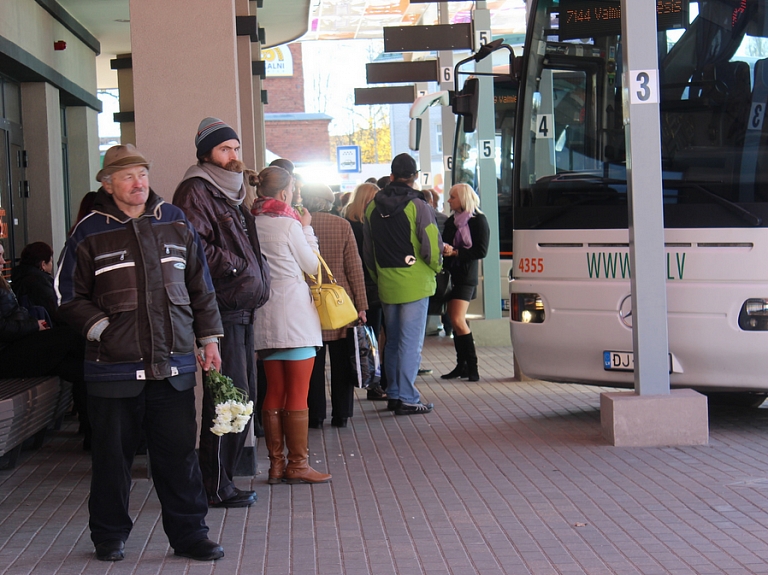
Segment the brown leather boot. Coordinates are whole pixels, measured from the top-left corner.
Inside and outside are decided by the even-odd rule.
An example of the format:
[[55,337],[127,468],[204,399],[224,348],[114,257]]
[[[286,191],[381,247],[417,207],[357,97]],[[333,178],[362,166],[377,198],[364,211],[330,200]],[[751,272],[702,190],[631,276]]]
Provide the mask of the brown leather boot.
[[282,419],[282,414],[283,410],[279,409],[262,410],[262,418],[265,437],[265,443],[269,454],[270,464],[268,484],[278,484],[284,482],[284,474],[286,466],[286,460],[284,454],[284,443]]
[[285,440],[288,450],[288,462],[285,472],[285,479],[288,484],[305,483],[324,483],[330,481],[331,475],[318,472],[308,465],[308,409],[304,410],[292,411],[284,410],[282,423],[285,436]]

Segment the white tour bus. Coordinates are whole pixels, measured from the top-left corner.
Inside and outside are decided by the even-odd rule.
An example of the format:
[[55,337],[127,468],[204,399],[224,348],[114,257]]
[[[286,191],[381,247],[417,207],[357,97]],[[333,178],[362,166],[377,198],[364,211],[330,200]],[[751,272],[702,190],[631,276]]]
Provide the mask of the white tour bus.
[[[520,368],[525,375],[546,380],[624,387],[633,387],[632,322],[622,88],[622,45],[619,0],[532,0],[520,87],[514,147],[513,218],[514,265],[510,283],[512,344]],[[660,0],[657,4],[659,37],[647,39],[659,49],[660,111],[669,344],[671,385],[707,391],[768,392],[768,122],[763,122],[768,95],[768,0]]]

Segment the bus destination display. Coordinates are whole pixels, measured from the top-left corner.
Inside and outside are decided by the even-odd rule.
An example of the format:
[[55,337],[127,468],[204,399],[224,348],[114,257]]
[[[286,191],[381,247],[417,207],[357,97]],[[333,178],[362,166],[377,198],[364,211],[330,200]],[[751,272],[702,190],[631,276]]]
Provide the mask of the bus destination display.
[[[619,0],[561,0],[559,16],[559,34],[560,40],[601,37],[621,34],[621,8]],[[657,0],[658,30],[666,30],[680,28],[684,28],[687,23],[688,13],[688,0]]]

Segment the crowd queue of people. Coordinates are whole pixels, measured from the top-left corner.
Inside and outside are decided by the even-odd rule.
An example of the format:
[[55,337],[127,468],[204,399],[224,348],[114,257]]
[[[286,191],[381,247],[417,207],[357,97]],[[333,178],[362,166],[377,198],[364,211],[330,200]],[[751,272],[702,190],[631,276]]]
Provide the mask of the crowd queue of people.
[[[452,187],[447,201],[453,213],[449,219],[436,212],[436,200],[415,189],[419,169],[407,153],[393,158],[390,177],[362,184],[341,201],[326,185],[301,185],[290,161],[282,158],[258,173],[248,171],[241,161],[238,133],[218,118],[204,118],[195,137],[196,157],[168,204],[149,187],[150,162],[131,144],[109,148],[97,178],[102,188],[85,197],[53,278],[53,250],[41,241],[25,247],[10,284],[0,277],[0,364],[5,378],[56,374],[73,384],[74,402],[92,459],[89,527],[98,560],[120,561],[133,524],[128,509],[133,457],[144,441],[162,509],[163,526],[176,555],[204,561],[222,558],[224,549],[209,538],[205,518],[209,507],[246,507],[256,502],[256,492],[236,488],[233,475],[245,443],[246,433],[214,434],[208,424],[218,413],[212,392],[204,385],[199,450],[196,454],[195,384],[197,368],[219,370],[257,406],[256,433],[264,436],[270,463],[268,484],[328,482],[332,476],[313,469],[308,463],[308,428],[321,428],[326,417],[325,358],[330,357],[331,425],[343,429],[353,414],[353,373],[346,341],[347,329],[322,330],[306,278],[317,273],[322,256],[359,311],[358,322],[369,324],[382,344],[382,379],[367,390],[367,399],[387,401],[387,408],[399,415],[430,413],[434,404],[423,402],[414,382],[419,372],[429,298],[436,293],[436,276],[444,266],[452,279],[446,302],[457,354],[457,367],[442,378],[479,379],[476,353],[465,313],[478,285],[478,262],[488,250],[488,225],[474,191],[466,183]],[[257,360],[266,377],[257,383]],[[0,265],[6,264],[1,244]]]

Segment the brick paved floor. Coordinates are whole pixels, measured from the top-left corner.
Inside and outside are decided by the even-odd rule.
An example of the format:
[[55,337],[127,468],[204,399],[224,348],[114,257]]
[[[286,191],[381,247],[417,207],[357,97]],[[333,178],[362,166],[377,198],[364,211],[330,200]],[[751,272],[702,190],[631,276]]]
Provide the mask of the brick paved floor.
[[[259,500],[251,509],[212,509],[207,515],[212,537],[223,542],[227,555],[216,563],[199,563],[174,557],[162,531],[158,503],[141,457],[137,458],[131,504],[136,526],[126,546],[126,559],[114,565],[95,561],[87,529],[89,462],[71,425],[53,435],[40,451],[26,453],[15,470],[0,472],[0,574],[295,574],[400,575],[591,574],[716,574],[768,573],[768,409],[710,409],[710,445],[679,448],[614,448],[604,442],[600,433],[599,389],[541,382],[512,383],[511,352],[503,348],[480,348],[481,382],[442,381],[438,375],[452,369],[453,351],[451,339],[428,337],[423,364],[434,369],[433,375],[420,378],[419,389],[437,408],[428,416],[396,417],[359,392],[356,413],[347,429],[310,430],[311,464],[334,475],[331,485],[267,486],[265,474],[239,479],[239,487],[257,489]],[[259,465],[268,466],[262,447]]]

